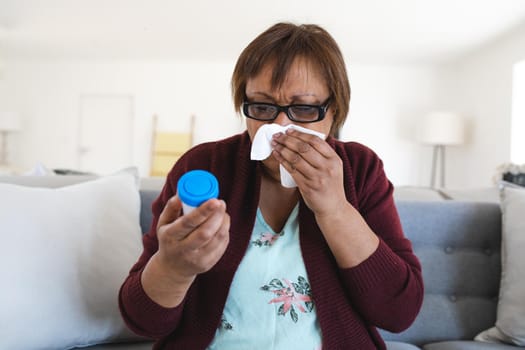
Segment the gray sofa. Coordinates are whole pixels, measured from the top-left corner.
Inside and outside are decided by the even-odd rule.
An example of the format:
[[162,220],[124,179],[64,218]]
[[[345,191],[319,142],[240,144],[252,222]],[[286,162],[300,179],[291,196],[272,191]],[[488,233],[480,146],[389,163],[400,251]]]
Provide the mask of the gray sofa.
[[[501,225],[501,214],[499,204],[494,202],[456,201],[452,200],[436,201],[421,201],[397,200],[398,209],[406,235],[412,241],[414,249],[422,264],[425,284],[425,297],[422,309],[414,324],[407,330],[399,334],[394,334],[380,330],[390,349],[394,350],[413,349],[438,350],[517,349],[513,346],[478,342],[472,340],[478,333],[493,326],[495,322],[501,268],[500,255]],[[144,231],[148,229],[151,221],[150,204],[159,192],[152,190],[142,190],[141,194],[142,200],[141,223]],[[111,349],[108,347],[101,347],[97,349]]]
[[[399,335],[380,330],[390,350],[406,350],[415,349],[438,350],[517,349],[513,346],[477,342],[472,339],[480,332],[493,326],[496,319],[496,311],[501,271],[500,252],[501,230],[501,215],[499,203],[491,202],[444,200],[422,200],[412,201],[406,198],[396,200],[405,233],[413,243],[414,249],[422,264],[425,284],[425,297],[422,309],[413,325]],[[151,203],[158,196],[161,182],[153,185],[142,183],[140,194],[141,198],[141,216],[140,221],[143,233],[148,230],[151,222]],[[86,180],[88,178],[56,177],[51,179],[30,181],[31,186],[55,187]],[[91,347],[89,349],[104,350],[123,349],[136,350],[151,349],[151,342],[108,344]],[[18,180],[8,180],[0,178],[0,182],[21,182]]]
[[416,254],[422,263],[425,286],[425,296],[422,309],[413,325],[401,334],[382,333],[385,339],[414,344],[426,350],[517,349],[513,346],[476,342],[472,340],[478,333],[495,325],[501,268],[500,253],[501,231],[501,215],[499,203],[490,202],[465,202],[446,200],[444,201],[398,201],[397,205],[405,233],[412,242]]

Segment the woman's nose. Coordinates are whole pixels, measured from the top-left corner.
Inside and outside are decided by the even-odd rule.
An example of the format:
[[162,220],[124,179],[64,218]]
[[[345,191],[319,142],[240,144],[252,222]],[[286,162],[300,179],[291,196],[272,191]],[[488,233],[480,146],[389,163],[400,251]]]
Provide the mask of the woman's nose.
[[279,113],[274,121],[274,123],[278,124],[282,126],[287,126],[285,125],[291,124],[291,120],[288,118],[287,114],[283,111],[279,112]]

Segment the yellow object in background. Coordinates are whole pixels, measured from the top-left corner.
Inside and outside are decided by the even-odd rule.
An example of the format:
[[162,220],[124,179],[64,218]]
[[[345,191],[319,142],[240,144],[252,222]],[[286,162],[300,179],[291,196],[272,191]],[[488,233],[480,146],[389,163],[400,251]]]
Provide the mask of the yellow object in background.
[[181,155],[191,148],[193,140],[193,134],[194,116],[191,117],[191,128],[189,133],[156,131],[156,116],[154,116],[154,124],[152,142],[152,154],[150,176],[165,177],[170,170]]

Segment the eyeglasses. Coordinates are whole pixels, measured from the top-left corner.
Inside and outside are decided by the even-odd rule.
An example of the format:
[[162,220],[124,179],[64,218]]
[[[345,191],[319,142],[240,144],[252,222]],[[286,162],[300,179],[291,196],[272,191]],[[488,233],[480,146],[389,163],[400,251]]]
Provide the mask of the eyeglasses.
[[327,99],[322,105],[294,104],[283,106],[269,103],[247,102],[243,102],[243,112],[245,116],[255,120],[266,121],[274,121],[280,113],[284,111],[290,120],[300,123],[310,123],[323,120],[326,114],[331,99]]

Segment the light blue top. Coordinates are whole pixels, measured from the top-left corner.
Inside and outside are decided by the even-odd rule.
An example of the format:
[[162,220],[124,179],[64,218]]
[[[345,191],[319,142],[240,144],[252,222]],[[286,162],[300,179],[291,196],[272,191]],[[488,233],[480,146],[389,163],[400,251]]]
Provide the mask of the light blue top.
[[297,349],[316,350],[321,349],[321,333],[314,306],[299,243],[298,206],[295,206],[281,233],[276,233],[268,226],[258,208],[249,247],[235,274],[226,303],[221,323],[208,350],[285,349]]

